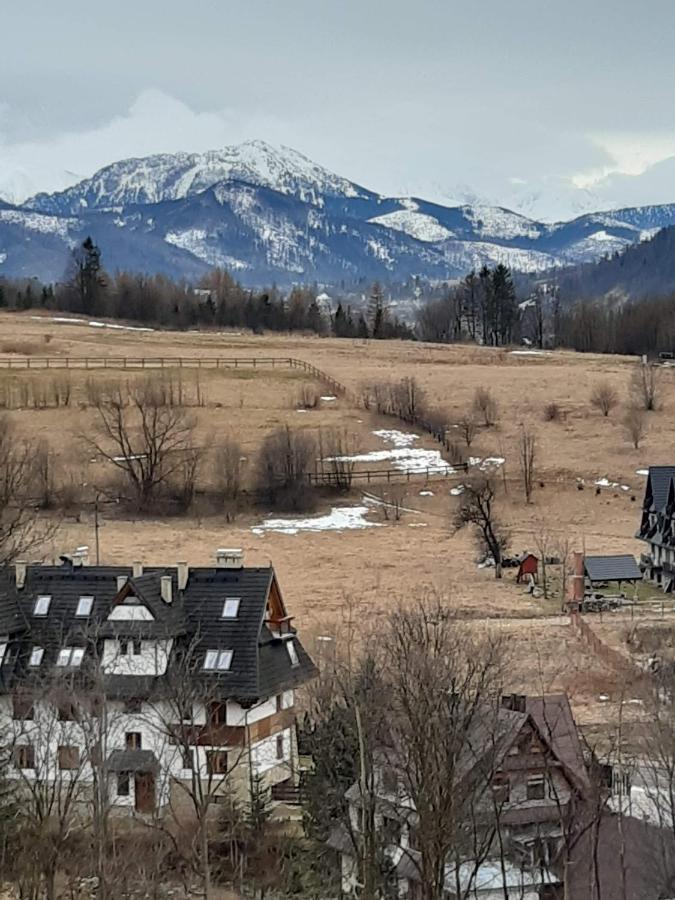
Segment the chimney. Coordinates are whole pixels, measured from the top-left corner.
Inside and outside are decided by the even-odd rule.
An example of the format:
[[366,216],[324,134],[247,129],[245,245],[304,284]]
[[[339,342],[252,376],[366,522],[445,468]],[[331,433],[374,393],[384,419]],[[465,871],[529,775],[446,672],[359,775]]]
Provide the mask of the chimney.
[[127,582],[129,576],[123,575],[118,575],[116,580],[117,582],[117,591],[120,592]]
[[189,574],[189,567],[187,562],[177,562],[176,566],[177,570],[177,585],[179,591],[184,591],[187,585]]
[[216,559],[217,567],[231,569],[239,569],[243,568],[244,557],[242,549],[221,549],[216,550]]
[[27,563],[24,561],[18,561],[18,559],[15,563],[15,571],[16,583],[17,589],[23,589],[25,585],[27,570]]
[[585,590],[585,577],[584,554],[580,552],[574,552],[573,557],[573,567],[572,574],[570,578],[568,593],[568,605],[573,606],[578,606],[583,602]]
[[86,566],[89,564],[89,547],[85,545],[79,547],[75,549],[74,558],[79,559],[79,565]]
[[172,576],[161,576],[161,596],[164,602],[168,604],[172,603]]
[[134,561],[132,564],[132,577],[135,578],[142,576],[143,572],[143,566],[142,562],[138,561]]
[[503,709],[510,710],[516,712],[527,712],[527,699],[525,695],[515,694],[506,694],[501,696],[501,705]]

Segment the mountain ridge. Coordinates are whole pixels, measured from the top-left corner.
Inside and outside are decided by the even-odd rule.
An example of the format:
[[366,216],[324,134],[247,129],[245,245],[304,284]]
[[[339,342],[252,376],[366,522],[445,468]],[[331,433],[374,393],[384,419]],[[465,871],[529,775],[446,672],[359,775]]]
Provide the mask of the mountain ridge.
[[374,279],[403,281],[416,276],[437,281],[459,278],[472,268],[503,262],[522,272],[539,272],[566,265],[596,261],[652,236],[661,228],[675,224],[675,204],[590,213],[560,223],[543,223],[502,207],[474,204],[446,206],[416,197],[386,197],[334,173],[288,147],[274,147],[262,141],[249,142],[202,153],[159,154],[117,161],[63,191],[37,194],[21,205],[0,204],[0,275],[35,276],[51,282],[63,277],[71,249],[89,233],[98,242],[108,268],[195,279],[216,264],[232,270],[234,275],[253,287],[272,280],[282,284],[313,280],[326,284]]

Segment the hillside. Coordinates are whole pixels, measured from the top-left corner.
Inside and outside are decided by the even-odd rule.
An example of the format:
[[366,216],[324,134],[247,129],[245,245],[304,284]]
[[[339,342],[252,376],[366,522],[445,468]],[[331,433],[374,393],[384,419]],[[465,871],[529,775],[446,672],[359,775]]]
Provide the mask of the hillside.
[[213,152],[165,154],[116,162],[64,191],[37,195],[21,206],[0,203],[0,275],[62,280],[71,249],[88,234],[102,247],[106,267],[194,280],[214,266],[230,269],[243,284],[254,286],[274,281],[282,285],[300,282],[355,283],[365,280],[404,281],[415,276],[435,281],[461,277],[473,268],[503,262],[517,271],[535,273],[563,265],[591,262],[651,237],[658,229],[675,224],[675,205],[628,209],[579,217],[571,221],[552,224],[542,223],[502,208],[482,205],[446,206],[411,197],[385,197],[327,170],[296,151],[255,141]]

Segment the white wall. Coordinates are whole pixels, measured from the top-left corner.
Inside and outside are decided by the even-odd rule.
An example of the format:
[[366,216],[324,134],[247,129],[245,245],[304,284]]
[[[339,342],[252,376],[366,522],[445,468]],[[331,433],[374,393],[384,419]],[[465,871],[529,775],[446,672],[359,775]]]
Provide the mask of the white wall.
[[[251,759],[254,770],[257,774],[261,774],[277,766],[288,765],[290,770],[292,755],[292,730],[289,728],[253,744],[251,748]],[[283,740],[283,758],[277,758],[277,739],[280,735]]]
[[173,641],[171,639],[159,641],[141,641],[141,652],[138,656],[131,652],[122,655],[121,648],[121,643],[128,643],[130,652],[134,642],[122,639],[122,641],[105,639],[101,665],[102,670],[107,674],[130,675],[161,675],[166,672],[168,660]]

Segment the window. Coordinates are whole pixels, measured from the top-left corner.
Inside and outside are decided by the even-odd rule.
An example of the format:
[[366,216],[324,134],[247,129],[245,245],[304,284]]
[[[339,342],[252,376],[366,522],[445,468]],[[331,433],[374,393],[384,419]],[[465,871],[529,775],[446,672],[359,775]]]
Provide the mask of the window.
[[282,711],[284,707],[283,706],[283,694],[280,694],[276,695],[276,711],[277,713]]
[[82,662],[84,654],[84,648],[66,647],[59,651],[57,658],[56,665],[59,667],[79,667]]
[[397,794],[398,788],[398,779],[396,773],[390,769],[382,769],[380,775],[380,782],[382,791],[387,794],[392,795]]
[[35,769],[35,756],[34,747],[28,743],[24,745],[19,745],[14,748],[14,762],[16,767],[20,769]]
[[75,704],[71,702],[65,702],[58,705],[58,717],[59,721],[77,721],[78,718],[77,713],[77,708]]
[[0,663],[1,665],[4,660],[4,659],[8,645],[6,641],[0,643]]
[[382,834],[385,844],[390,845],[399,845],[401,840],[401,823],[395,819],[389,817],[383,816],[382,823]]
[[299,665],[299,661],[298,654],[292,639],[287,641],[286,646],[287,650],[292,666],[294,667]]
[[125,734],[125,742],[127,750],[140,750],[142,742],[142,737],[140,732],[129,732]]
[[48,613],[51,601],[51,595],[41,595],[36,598],[33,613],[34,616],[46,616]]
[[222,618],[237,618],[240,602],[240,598],[226,598],[224,602],[222,613]]
[[27,696],[20,694],[13,696],[12,700],[13,704],[13,710],[12,717],[14,720],[25,721],[33,720],[34,716],[34,710],[32,700]]
[[284,760],[284,739],[283,735],[278,735],[276,738],[276,760]]
[[203,669],[209,670],[230,671],[233,654],[233,650],[207,650],[205,656]]
[[508,775],[504,773],[496,773],[492,781],[492,788],[495,804],[501,804],[508,803],[510,798],[510,783]]
[[44,648],[40,647],[33,647],[31,653],[29,661],[29,666],[33,667],[37,667],[41,664],[44,653]]
[[142,700],[137,698],[127,699],[124,703],[123,711],[129,714],[140,713],[142,710]]
[[128,772],[120,772],[117,777],[117,796],[122,797],[128,797],[130,794],[130,777]]
[[209,720],[211,725],[222,725],[226,724],[226,704],[216,701],[215,701],[210,704],[209,715]]
[[220,750],[212,750],[210,751],[206,751],[206,757],[207,771],[209,775],[222,775],[227,774],[227,752]]
[[541,800],[545,799],[545,781],[544,776],[534,776],[527,779],[527,800]]
[[193,770],[194,766],[194,753],[192,747],[181,746],[180,749],[182,764],[182,768],[185,770]]
[[140,639],[134,639],[132,643],[133,656],[138,656],[142,655],[142,643]]
[[79,599],[75,615],[77,617],[81,617],[85,618],[89,616],[91,612],[94,600],[93,596],[81,596]]
[[62,745],[58,747],[58,762],[60,770],[75,770],[79,768],[80,762],[80,752],[77,746]]

